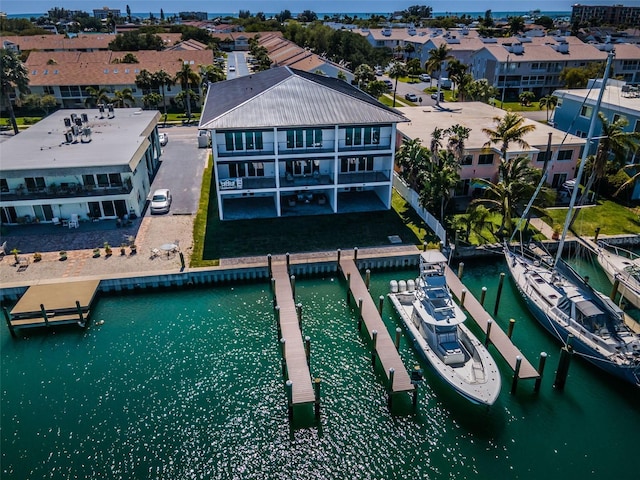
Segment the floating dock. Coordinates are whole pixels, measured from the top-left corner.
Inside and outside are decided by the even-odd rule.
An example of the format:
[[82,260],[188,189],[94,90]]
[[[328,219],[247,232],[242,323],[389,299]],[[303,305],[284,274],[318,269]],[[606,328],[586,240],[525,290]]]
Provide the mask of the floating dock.
[[272,282],[275,281],[274,295],[275,299],[275,304],[278,308],[276,314],[276,320],[279,324],[281,339],[285,340],[282,346],[286,372],[286,377],[292,382],[289,402],[289,406],[314,403],[316,398],[312,382],[297,311],[294,298],[293,291],[287,265],[274,263],[271,268]]
[[[517,358],[520,357],[521,361],[518,373],[518,378],[523,379],[535,379],[539,378],[539,373],[516,346],[512,342],[505,332],[493,320],[489,335],[489,340],[493,344],[500,354],[515,372],[516,370]],[[485,334],[487,331],[488,320],[492,318],[476,298],[467,291],[464,300],[464,305],[460,306],[469,313]],[[456,298],[460,300],[464,286],[461,281],[449,266],[445,266],[445,275],[447,284]]]
[[[377,334],[373,352],[379,360],[390,383],[389,392],[393,394],[401,392],[414,392],[415,388],[392,339],[362,278],[356,264],[356,259],[339,258],[340,269],[349,283],[348,288],[356,302],[360,303],[362,299],[362,308],[360,315],[366,327],[370,339],[373,340],[375,330]],[[393,374],[390,373],[393,368]]]
[[6,317],[7,324],[13,335],[15,328],[29,328],[77,323],[84,326],[89,318],[90,312],[97,293],[100,280],[93,280],[31,285]]

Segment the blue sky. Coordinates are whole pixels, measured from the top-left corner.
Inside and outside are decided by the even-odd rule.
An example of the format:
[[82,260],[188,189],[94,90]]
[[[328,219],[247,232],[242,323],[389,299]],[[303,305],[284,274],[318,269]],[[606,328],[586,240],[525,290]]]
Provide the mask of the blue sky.
[[215,1],[195,0],[175,0],[169,1],[154,0],[1,0],[0,9],[8,14],[45,12],[54,6],[87,11],[105,6],[125,11],[127,3],[133,12],[159,12],[160,8],[167,12],[194,10],[212,12],[233,12],[239,9],[249,10],[253,13],[260,11],[267,12],[277,12],[286,9],[296,13],[308,9],[318,12],[327,13],[379,12],[386,13],[407,8],[412,5],[427,5],[432,7],[435,12],[483,12],[488,9],[498,12],[503,11],[527,11],[531,9],[539,9],[543,11],[570,11],[573,3],[600,5],[624,4],[629,5],[640,5],[640,0],[533,0],[525,2],[512,0],[439,0],[431,1],[409,0],[258,0]]

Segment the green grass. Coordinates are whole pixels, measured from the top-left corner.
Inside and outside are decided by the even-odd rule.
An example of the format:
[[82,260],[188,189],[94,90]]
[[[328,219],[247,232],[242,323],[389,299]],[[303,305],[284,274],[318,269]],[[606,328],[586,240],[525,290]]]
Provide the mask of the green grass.
[[[545,112],[546,108],[540,109],[538,102],[532,102],[530,106],[525,106],[517,102],[507,102],[505,101],[501,108],[505,110],[509,110],[513,112],[524,111],[540,111]],[[496,101],[495,105],[499,107],[502,106],[499,98]],[[549,115],[551,116],[553,110],[549,109]]]
[[[583,236],[594,236],[596,228],[600,227],[600,234],[610,235],[625,234],[640,234],[640,225],[638,209],[634,209],[623,206],[609,200],[601,200],[596,207],[586,207],[581,209],[573,226],[572,231],[577,234]],[[552,218],[554,223],[562,226],[568,209],[551,209],[547,211]]]
[[411,207],[394,191],[391,210],[371,212],[278,218],[223,221],[219,220],[214,186],[210,163],[203,176],[202,191],[199,209],[194,225],[194,245],[191,266],[196,267],[218,265],[221,258],[315,251],[328,251],[343,248],[383,246],[389,245],[389,235],[399,235],[404,243],[420,245],[424,242],[437,243],[437,239]]

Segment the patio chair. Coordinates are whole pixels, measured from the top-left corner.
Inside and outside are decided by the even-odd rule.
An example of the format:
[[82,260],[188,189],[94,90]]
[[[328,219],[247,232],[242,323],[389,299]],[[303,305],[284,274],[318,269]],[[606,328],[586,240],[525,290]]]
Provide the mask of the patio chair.
[[52,224],[58,226],[62,225],[60,220],[59,217],[53,217],[52,220]]
[[68,224],[68,228],[78,228],[79,226],[79,221],[78,214],[72,214]]
[[4,256],[6,255],[7,241],[4,241],[0,247],[0,256]]
[[152,248],[150,252],[150,258],[153,259],[157,257],[159,257],[160,253],[159,249],[155,248]]

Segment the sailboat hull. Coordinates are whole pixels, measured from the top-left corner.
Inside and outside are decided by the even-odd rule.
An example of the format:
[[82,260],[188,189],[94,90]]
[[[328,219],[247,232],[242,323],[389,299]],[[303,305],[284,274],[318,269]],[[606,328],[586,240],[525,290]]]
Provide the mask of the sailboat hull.
[[[563,295],[572,295],[577,298],[579,290],[567,277],[556,277],[555,283],[544,279],[550,279],[552,274],[546,267],[518,256],[505,247],[505,254],[511,277],[533,316],[551,335],[564,344],[569,343],[575,353],[602,370],[636,386],[640,386],[640,342],[633,332],[620,329],[620,340],[614,339],[610,333],[590,332],[570,315],[563,315],[557,304]],[[616,346],[625,351],[625,355],[616,355]],[[587,300],[597,303],[598,299],[590,298],[586,296]],[[586,301],[581,297],[581,301]]]
[[[619,255],[609,250],[603,245],[599,245],[598,254],[597,256],[598,262],[610,281],[614,283],[617,278],[619,282],[618,292],[634,306],[640,309],[640,283],[637,272],[640,268],[640,257],[633,259]],[[635,275],[625,269],[635,269]]]

